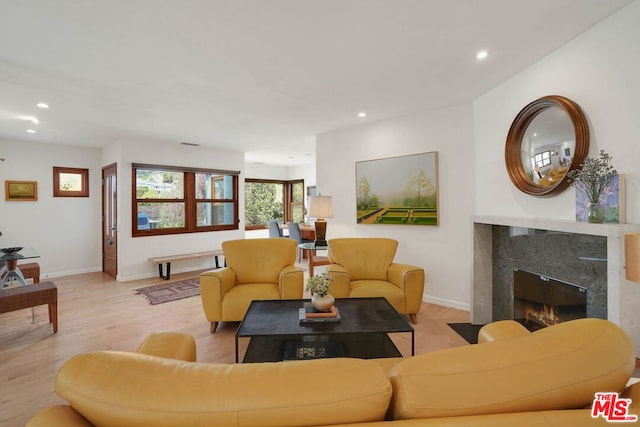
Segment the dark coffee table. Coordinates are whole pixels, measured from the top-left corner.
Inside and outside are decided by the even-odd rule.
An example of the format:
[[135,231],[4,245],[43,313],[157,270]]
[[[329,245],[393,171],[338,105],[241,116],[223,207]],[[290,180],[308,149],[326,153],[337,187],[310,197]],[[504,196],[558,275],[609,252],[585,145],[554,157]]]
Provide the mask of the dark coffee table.
[[[238,339],[243,337],[251,338],[242,362],[257,362],[280,361],[285,359],[285,353],[289,354],[307,345],[311,347],[322,347],[323,357],[337,356],[363,358],[401,357],[402,355],[387,334],[392,333],[411,333],[411,355],[415,355],[415,333],[413,327],[382,297],[376,298],[354,298],[336,299],[335,305],[342,316],[339,322],[301,325],[299,321],[299,310],[308,300],[253,300],[235,335],[235,361],[239,361]],[[324,354],[325,346],[329,351]]]

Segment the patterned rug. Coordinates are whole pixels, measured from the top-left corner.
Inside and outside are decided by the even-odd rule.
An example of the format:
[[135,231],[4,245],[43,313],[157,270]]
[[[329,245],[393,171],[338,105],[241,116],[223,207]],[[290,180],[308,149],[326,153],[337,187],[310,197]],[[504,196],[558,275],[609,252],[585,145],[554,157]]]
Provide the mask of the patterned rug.
[[134,289],[135,294],[143,295],[151,305],[155,305],[199,295],[200,295],[199,278],[194,278],[176,282],[175,282]]

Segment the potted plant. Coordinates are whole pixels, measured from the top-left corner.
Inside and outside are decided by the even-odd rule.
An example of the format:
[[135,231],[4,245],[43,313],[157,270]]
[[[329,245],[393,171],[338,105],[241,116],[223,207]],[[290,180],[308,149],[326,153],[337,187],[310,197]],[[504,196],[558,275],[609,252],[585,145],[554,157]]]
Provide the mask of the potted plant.
[[589,202],[587,218],[588,222],[593,223],[600,223],[604,222],[604,209],[601,204],[605,191],[614,177],[618,174],[611,164],[612,157],[601,149],[598,158],[585,158],[579,169],[575,169],[567,173],[567,178],[571,185],[584,192]]
[[319,275],[315,275],[306,280],[306,289],[312,293],[311,303],[313,307],[320,311],[329,311],[335,302],[335,298],[329,293],[330,284],[334,279],[326,273]]

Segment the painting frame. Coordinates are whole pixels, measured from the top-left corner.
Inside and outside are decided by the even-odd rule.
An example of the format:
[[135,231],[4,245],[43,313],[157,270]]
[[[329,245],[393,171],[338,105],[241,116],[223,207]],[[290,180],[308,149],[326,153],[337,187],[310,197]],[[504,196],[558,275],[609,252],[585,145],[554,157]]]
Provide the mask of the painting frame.
[[358,224],[416,225],[439,226],[439,172],[438,151],[431,151],[422,153],[359,161],[355,162],[356,194],[356,220]]
[[38,201],[38,194],[37,181],[8,180],[5,180],[5,201]]
[[53,197],[89,197],[89,169],[83,168],[61,167],[53,166]]

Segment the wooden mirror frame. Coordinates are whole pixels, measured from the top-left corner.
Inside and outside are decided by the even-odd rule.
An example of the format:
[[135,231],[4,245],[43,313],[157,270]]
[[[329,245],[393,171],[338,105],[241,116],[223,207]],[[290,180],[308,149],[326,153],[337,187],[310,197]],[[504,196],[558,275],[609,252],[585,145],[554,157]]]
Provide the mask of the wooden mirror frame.
[[552,107],[558,107],[564,110],[572,122],[575,136],[575,147],[572,161],[567,172],[580,167],[588,153],[589,147],[589,132],[587,120],[578,104],[565,97],[557,95],[550,95],[538,99],[525,106],[515,118],[509,130],[505,147],[505,161],[508,174],[514,185],[520,190],[530,195],[539,197],[557,194],[565,190],[569,185],[566,179],[566,173],[555,185],[547,187],[540,186],[532,182],[526,172],[522,163],[521,150],[522,140],[529,125],[538,114]]

